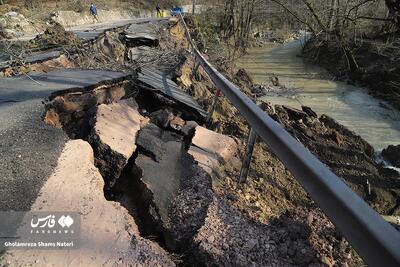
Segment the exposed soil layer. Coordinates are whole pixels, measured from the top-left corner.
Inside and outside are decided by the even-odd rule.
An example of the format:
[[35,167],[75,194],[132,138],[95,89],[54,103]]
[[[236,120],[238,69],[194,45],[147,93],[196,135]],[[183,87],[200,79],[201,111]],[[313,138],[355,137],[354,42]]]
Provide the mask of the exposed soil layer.
[[94,88],[89,88],[85,91],[76,91],[58,92],[49,97],[49,99],[45,106],[44,121],[48,124],[58,128],[62,128],[73,138],[83,138],[87,136],[89,132],[88,127],[89,119],[94,116],[98,104],[111,103],[120,99],[129,91],[130,82],[126,80],[124,81],[115,81],[114,84],[108,84],[100,85]]
[[370,145],[359,136],[344,127],[330,117],[323,115],[317,118],[315,113],[309,107],[303,107],[303,111],[283,106],[277,105],[274,107],[264,103],[262,107],[271,117],[284,126],[286,130],[290,133],[302,143],[315,155],[323,162],[331,168],[339,177],[343,178],[350,187],[359,195],[363,198],[377,211],[382,214],[393,215],[399,215],[398,202],[400,198],[400,184],[399,175],[396,171],[392,171],[376,164],[374,160],[374,151],[371,145]]

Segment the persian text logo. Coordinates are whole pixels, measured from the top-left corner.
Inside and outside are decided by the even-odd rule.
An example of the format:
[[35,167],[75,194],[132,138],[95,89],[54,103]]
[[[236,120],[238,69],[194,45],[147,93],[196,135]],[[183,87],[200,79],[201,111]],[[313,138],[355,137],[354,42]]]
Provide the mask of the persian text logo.
[[[54,227],[56,222],[55,217],[56,219],[55,215],[48,215],[48,216],[41,218],[32,218],[31,221],[31,227],[34,228],[38,228],[36,227],[42,228],[46,227],[50,228]],[[57,222],[63,228],[67,227],[68,229],[74,222],[74,221],[72,217],[68,215],[67,216],[63,215],[61,216],[60,216]]]
[[38,218],[35,223],[35,218],[32,218],[31,222],[31,226],[32,228],[36,228],[38,227],[43,228],[47,226],[49,228],[53,228],[55,225],[55,216],[53,215],[49,215],[49,216],[42,218]]

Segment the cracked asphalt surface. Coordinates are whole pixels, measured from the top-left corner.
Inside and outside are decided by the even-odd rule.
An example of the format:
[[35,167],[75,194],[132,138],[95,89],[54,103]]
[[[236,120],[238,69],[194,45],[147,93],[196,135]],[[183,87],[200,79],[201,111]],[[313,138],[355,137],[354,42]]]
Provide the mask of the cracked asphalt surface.
[[31,205],[36,198],[40,189],[52,172],[57,163],[58,158],[68,138],[62,129],[58,129],[45,125],[41,118],[43,110],[42,98],[26,100],[28,101],[0,104],[0,172],[1,176],[0,183],[0,210],[4,211],[13,210],[29,210]]
[[[29,210],[39,191],[56,166],[58,158],[68,138],[62,129],[58,129],[45,125],[41,118],[44,108],[41,101],[54,91],[86,86],[104,80],[119,78],[121,75],[106,72],[90,75],[84,71],[79,74],[61,71],[53,76],[32,74],[34,79],[40,81],[35,83],[26,77],[22,76],[14,78],[15,80],[0,79],[0,210],[6,211],[11,210]],[[151,18],[135,19],[116,21],[92,25],[81,25],[71,29],[82,39],[92,39],[97,37],[106,30],[134,23],[142,23],[159,19]],[[49,58],[55,56],[49,53],[42,53],[40,57]],[[27,36],[28,39],[35,36]]]
[[105,83],[111,83],[116,80],[124,79],[127,75],[122,73],[97,70],[67,69],[44,73],[32,73],[31,76],[36,82],[24,76],[9,78],[3,78],[0,82],[0,202],[0,210],[29,210],[40,189],[52,172],[57,163],[58,158],[68,138],[62,129],[58,129],[45,125],[41,118],[44,108],[42,100],[49,96],[52,92],[61,90],[78,89],[84,90],[84,88]]

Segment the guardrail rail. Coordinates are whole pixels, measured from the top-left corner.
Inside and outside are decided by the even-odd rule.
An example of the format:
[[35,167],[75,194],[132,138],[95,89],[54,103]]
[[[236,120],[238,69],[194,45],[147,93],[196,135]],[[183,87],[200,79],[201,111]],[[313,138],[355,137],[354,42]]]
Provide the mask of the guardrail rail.
[[196,60],[202,67],[211,79],[216,87],[224,94],[272,151],[281,161],[340,231],[368,265],[373,266],[400,266],[400,233],[388,223],[362,199],[354,192],[337,176],[321,162],[307,149],[261,109],[235,85],[227,79],[212,66],[200,52],[191,36],[183,16],[180,13],[180,19]]

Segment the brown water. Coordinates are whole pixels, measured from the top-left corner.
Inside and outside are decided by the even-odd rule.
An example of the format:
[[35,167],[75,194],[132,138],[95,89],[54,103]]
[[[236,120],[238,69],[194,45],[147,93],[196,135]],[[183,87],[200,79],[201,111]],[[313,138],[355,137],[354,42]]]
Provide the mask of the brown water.
[[250,49],[249,54],[241,58],[238,66],[246,69],[256,83],[264,83],[273,73],[279,77],[280,83],[298,90],[287,92],[276,92],[268,94],[264,99],[274,104],[289,105],[298,108],[302,105],[310,106],[319,114],[326,114],[332,117],[361,136],[379,151],[391,144],[400,144],[400,113],[387,104],[368,95],[367,90],[341,82],[320,78],[326,76],[326,71],[317,66],[307,63],[303,59],[296,56],[301,50],[301,41],[295,41],[281,46],[267,47]]

